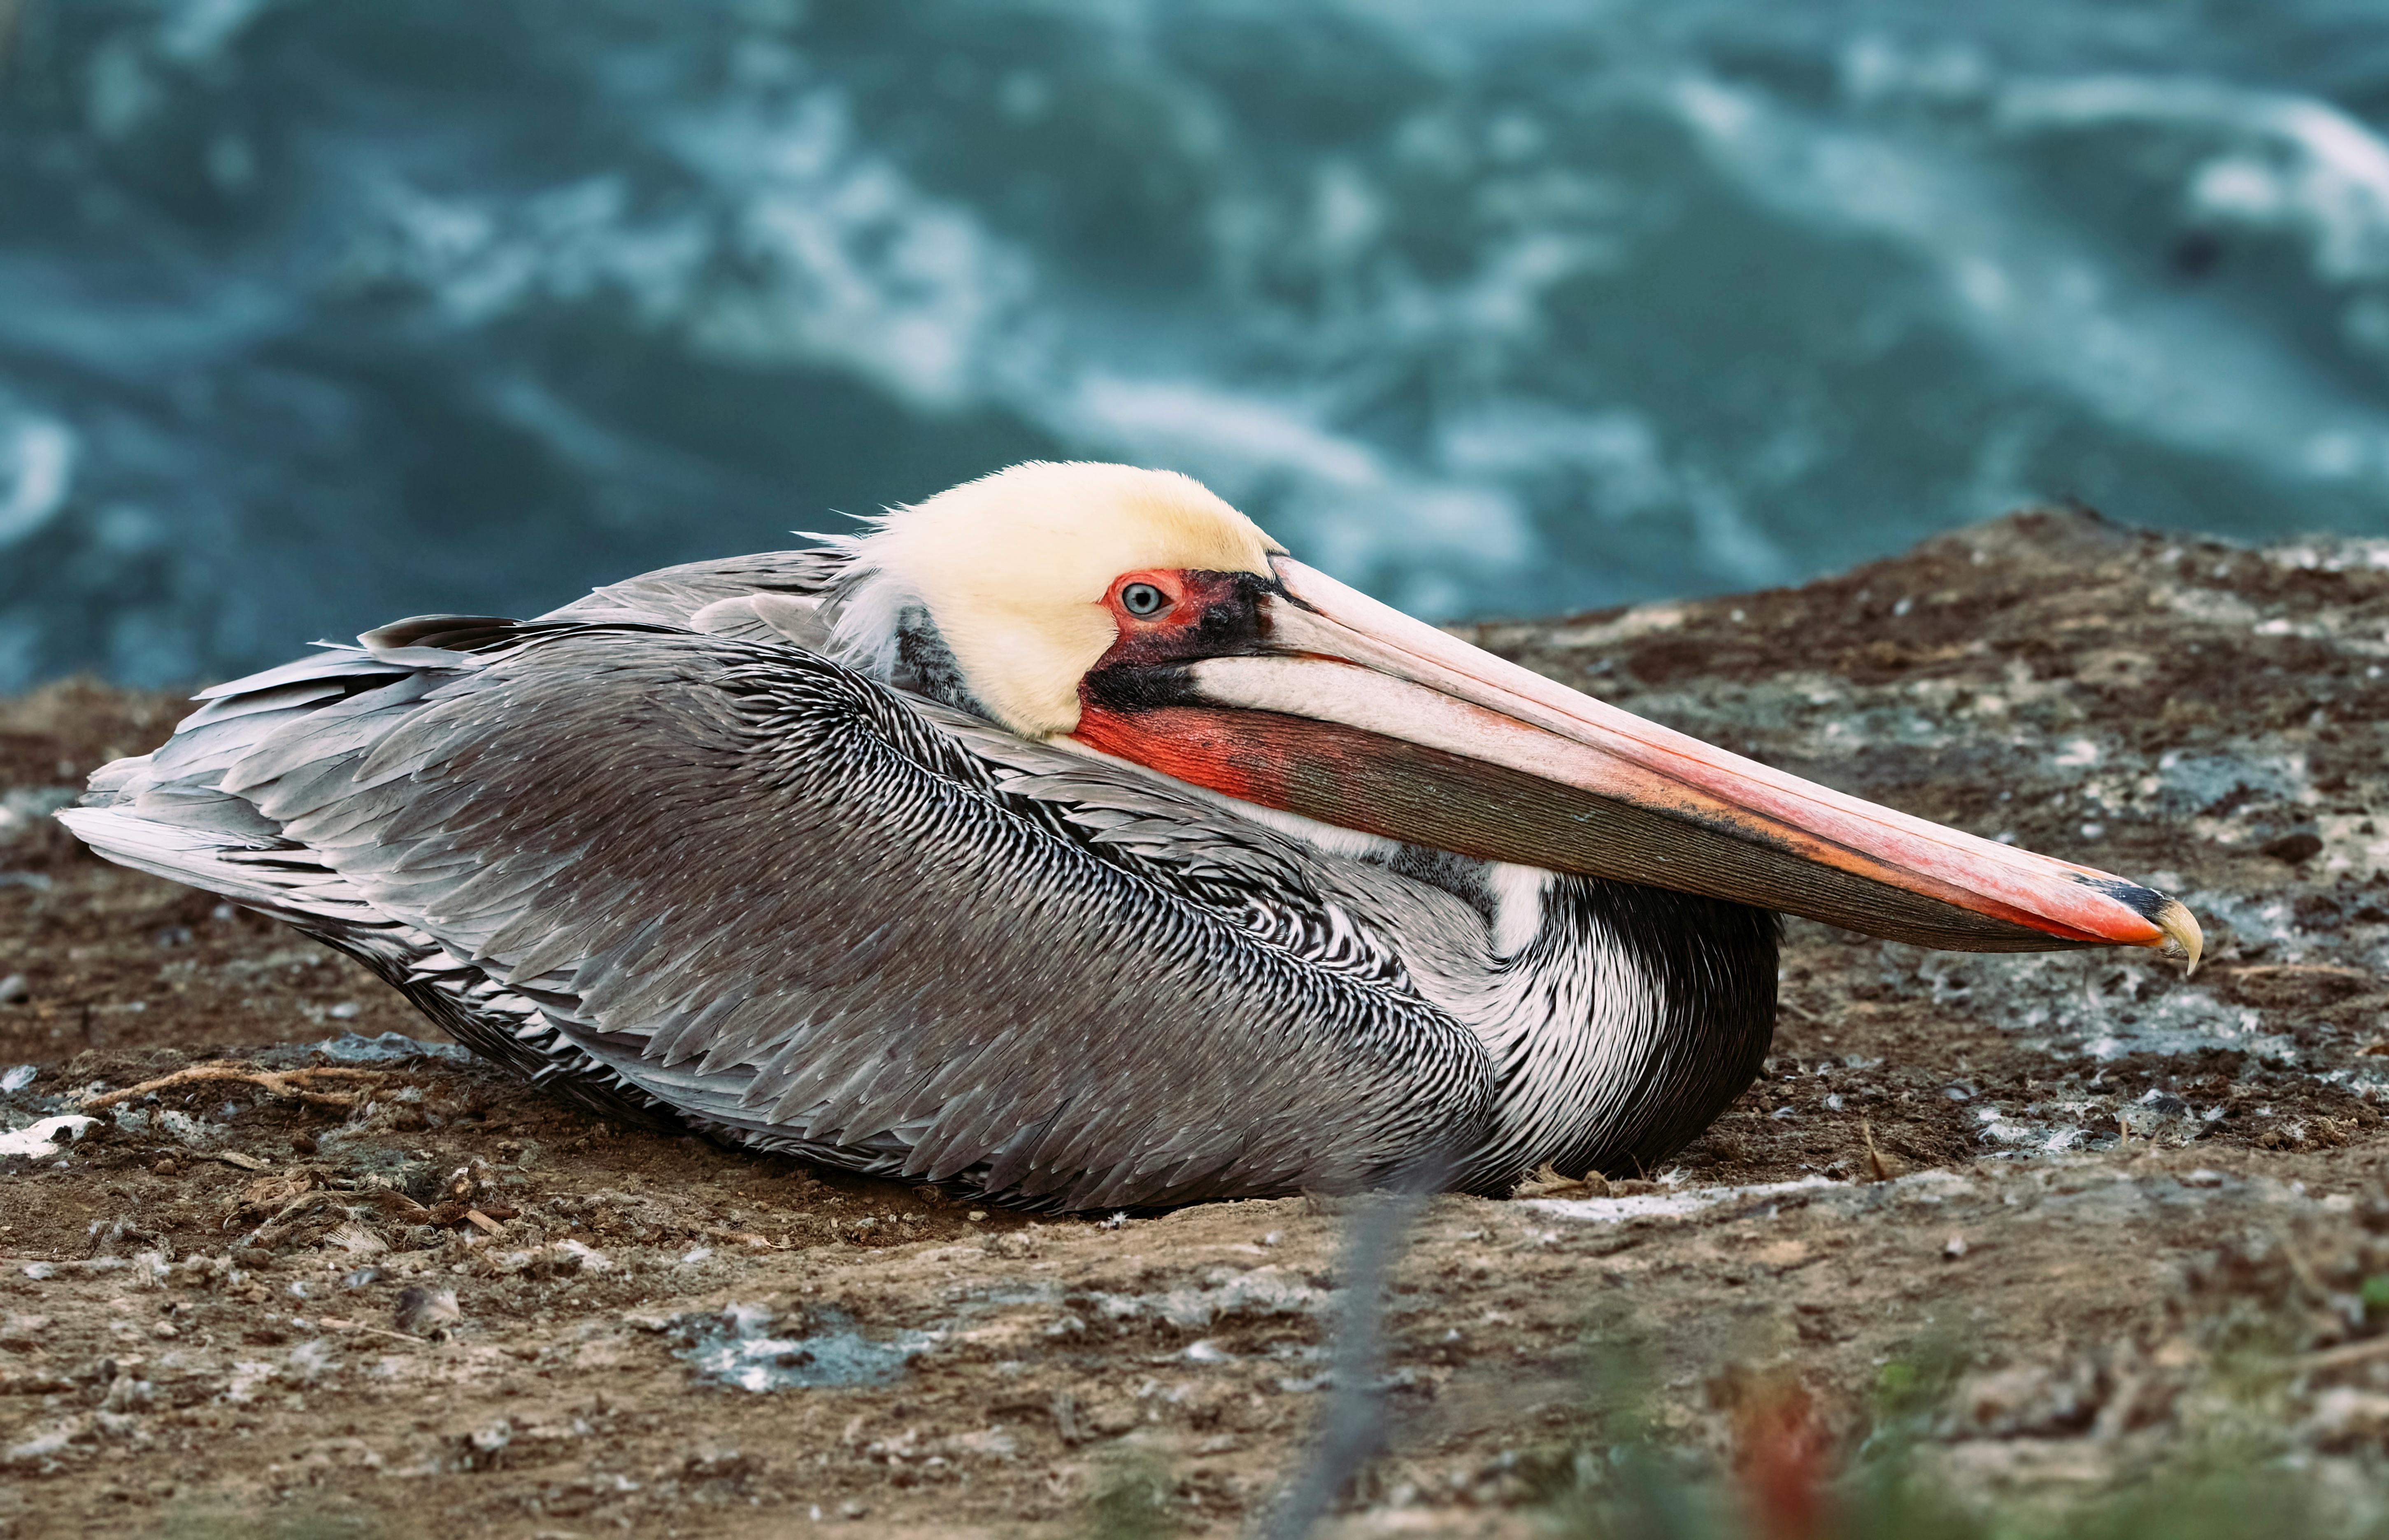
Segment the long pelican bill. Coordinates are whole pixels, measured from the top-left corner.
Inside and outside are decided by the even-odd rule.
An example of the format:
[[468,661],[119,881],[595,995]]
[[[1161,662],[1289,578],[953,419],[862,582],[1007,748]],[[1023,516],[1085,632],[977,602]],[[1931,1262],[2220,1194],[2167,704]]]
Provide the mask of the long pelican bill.
[[1276,592],[1264,596],[1258,645],[1182,663],[1166,688],[1127,704],[1089,699],[1074,735],[1080,743],[1238,798],[1348,828],[1489,859],[1699,894],[1810,917],[1875,935],[1952,950],[2028,950],[2121,944],[2162,948],[2195,966],[2204,942],[2197,922],[2177,899],[2102,872],[1999,844],[1831,790],[1637,717],[1469,645],[1289,558],[1275,556]]

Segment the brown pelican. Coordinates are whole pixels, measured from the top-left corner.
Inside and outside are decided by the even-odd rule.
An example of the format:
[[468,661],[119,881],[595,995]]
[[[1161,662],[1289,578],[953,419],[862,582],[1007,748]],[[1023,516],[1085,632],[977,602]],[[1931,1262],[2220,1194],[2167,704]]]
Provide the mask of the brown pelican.
[[160,749],[103,768],[65,821],[100,854],[270,913],[367,963],[463,1043],[595,1103],[862,1172],[954,1184],[1010,1203],[1060,1209],[1160,1204],[1437,1176],[1497,1191],[1528,1170],[1646,1169],[1695,1137],[1756,1075],[1772,1033],[1779,910],[1931,947],[1999,950],[2128,944],[2198,955],[2200,930],[2180,904],[2145,887],[1879,808],[1700,743],[1493,657],[1299,564],[1243,515],[1182,476],[1113,465],[1032,464],[959,487],[821,547],[674,567],[629,579],[532,621],[425,616],[211,691]]

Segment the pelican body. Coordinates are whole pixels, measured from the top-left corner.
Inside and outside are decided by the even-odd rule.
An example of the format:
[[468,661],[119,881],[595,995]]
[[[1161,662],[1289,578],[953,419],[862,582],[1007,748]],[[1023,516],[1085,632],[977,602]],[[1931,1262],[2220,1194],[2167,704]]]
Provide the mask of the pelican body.
[[621,582],[534,620],[418,617],[211,691],[159,750],[104,767],[63,821],[100,854],[277,917],[367,964],[463,1044],[596,1107],[866,1173],[950,1184],[1025,1207],[1115,1208],[1427,1179],[1493,1192],[1548,1162],[1565,1172],[1647,1170],[1698,1135],[1757,1073],[1772,1035],[1780,910],[1932,947],[2017,950],[2124,943],[2197,954],[2198,927],[2178,903],[2141,886],[1882,808],[1699,743],[1487,655],[1303,566],[1227,503],[1184,477],[1117,465],[1030,464],[967,484],[813,548],[670,568]]

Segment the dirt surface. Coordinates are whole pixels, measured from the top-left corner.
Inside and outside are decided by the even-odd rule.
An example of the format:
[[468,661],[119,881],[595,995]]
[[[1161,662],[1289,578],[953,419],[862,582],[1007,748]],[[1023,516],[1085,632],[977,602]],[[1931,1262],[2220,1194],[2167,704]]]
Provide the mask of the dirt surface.
[[[1902,1451],[1903,1470],[1974,1508],[2053,1508],[2224,1458],[2295,1469],[2318,1533],[2389,1512],[2389,1137],[2376,1105],[2389,1070],[2389,541],[2245,551],[2125,532],[2076,513],[2004,519],[1804,589],[1477,629],[1473,638],[1570,684],[1785,768],[1940,821],[2155,882],[2205,922],[2210,961],[2189,980],[2153,956],[1953,957],[1793,923],[1769,1074],[1668,1171],[1501,1201],[1438,1199],[1416,1217],[1388,1294],[1375,1390],[1387,1442],[1335,1506],[1343,1533],[1531,1534],[1616,1491],[1638,1447],[1741,1501]],[[29,1151],[0,1158],[0,1532],[776,1535],[815,1521],[878,1534],[1234,1532],[1256,1521],[1299,1468],[1332,1390],[1351,1240],[1373,1201],[1235,1203],[1154,1217],[1045,1221],[592,1120],[434,1043],[430,1026],[354,965],[274,925],[83,856],[43,815],[103,758],[152,746],[181,709],[172,700],[68,683],[0,709],[0,1112]],[[94,1120],[67,1143],[25,1132],[65,1115]]]

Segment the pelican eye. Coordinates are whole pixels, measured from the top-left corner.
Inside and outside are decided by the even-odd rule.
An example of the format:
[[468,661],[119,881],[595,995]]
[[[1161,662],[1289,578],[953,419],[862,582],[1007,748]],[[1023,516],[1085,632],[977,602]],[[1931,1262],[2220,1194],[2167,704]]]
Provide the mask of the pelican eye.
[[1149,583],[1138,582],[1127,585],[1120,590],[1119,601],[1123,608],[1133,617],[1149,617],[1158,614],[1169,606],[1169,598],[1158,587]]

